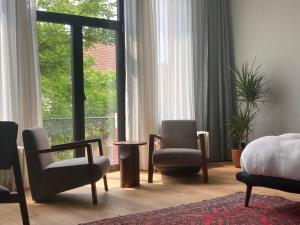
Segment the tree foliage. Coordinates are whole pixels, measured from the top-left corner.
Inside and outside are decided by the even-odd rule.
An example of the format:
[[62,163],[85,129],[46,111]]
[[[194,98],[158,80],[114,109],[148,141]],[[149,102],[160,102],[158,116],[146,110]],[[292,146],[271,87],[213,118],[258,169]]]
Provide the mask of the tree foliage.
[[117,1],[107,0],[37,0],[37,7],[39,10],[43,10],[51,12],[55,12],[67,14],[84,16],[91,17],[96,17],[106,19],[114,19],[116,16],[116,12],[115,8],[117,7]]

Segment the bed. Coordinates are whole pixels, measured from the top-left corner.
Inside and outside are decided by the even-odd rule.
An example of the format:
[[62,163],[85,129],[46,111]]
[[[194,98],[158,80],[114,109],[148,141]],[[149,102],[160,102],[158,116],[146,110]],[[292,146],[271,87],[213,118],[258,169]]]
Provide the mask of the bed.
[[300,193],[300,134],[289,133],[277,136],[266,136],[255,140],[248,144],[241,156],[241,165],[242,171],[236,174],[236,179],[246,184],[246,192],[245,207],[248,207],[251,194],[252,188],[256,186],[270,188],[293,193]]

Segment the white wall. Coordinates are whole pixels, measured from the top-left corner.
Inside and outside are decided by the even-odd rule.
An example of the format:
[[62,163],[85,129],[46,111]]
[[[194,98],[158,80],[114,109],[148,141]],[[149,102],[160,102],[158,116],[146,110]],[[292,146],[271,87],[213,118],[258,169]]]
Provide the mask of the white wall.
[[266,135],[277,134],[289,132],[296,132],[300,133],[300,0],[231,0],[231,8],[233,27],[233,34],[236,64],[240,65],[245,61],[251,61],[256,57],[257,64],[262,64],[262,68],[266,75],[272,92],[269,96],[269,101],[265,106],[261,114],[255,122],[253,138]]

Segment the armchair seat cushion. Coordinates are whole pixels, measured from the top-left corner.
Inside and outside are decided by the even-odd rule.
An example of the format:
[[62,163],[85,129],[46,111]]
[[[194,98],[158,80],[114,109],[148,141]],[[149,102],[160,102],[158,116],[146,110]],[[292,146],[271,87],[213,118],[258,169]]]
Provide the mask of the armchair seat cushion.
[[[71,174],[76,175],[81,173],[81,171],[84,171],[89,173],[89,166],[87,157],[83,157],[79,158],[75,158],[66,160],[57,161],[48,165],[45,169],[45,171],[52,172],[57,171],[55,172],[64,173],[69,176]],[[93,169],[94,179],[99,179],[105,175],[108,171],[110,167],[109,157],[105,156],[99,156],[97,157],[93,157]]]
[[[54,162],[50,164],[43,170],[43,174],[42,178],[43,180],[42,184],[44,184],[39,188],[43,189],[43,196],[39,196],[38,198],[41,199],[45,196],[51,195],[88,184],[91,182],[90,171],[87,157],[83,157],[81,158],[77,158],[65,160]],[[105,156],[98,156],[93,158],[93,179],[96,181],[103,177],[109,170],[110,166],[109,158]],[[51,183],[51,185],[47,184]]]
[[4,197],[8,196],[10,192],[8,188],[5,187],[0,185],[0,198],[3,197]]
[[197,149],[179,148],[167,148],[165,149],[155,150],[153,153],[153,164],[157,167],[201,167],[201,151]]

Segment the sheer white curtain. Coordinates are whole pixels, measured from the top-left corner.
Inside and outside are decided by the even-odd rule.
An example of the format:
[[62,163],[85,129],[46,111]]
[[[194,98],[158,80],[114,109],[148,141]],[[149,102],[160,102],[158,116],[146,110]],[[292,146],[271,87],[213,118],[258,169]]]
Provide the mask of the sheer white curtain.
[[0,3],[0,120],[12,120],[18,122],[21,131],[24,128],[40,125],[41,115],[39,83],[39,68],[37,56],[37,49],[35,25],[36,24],[34,7],[36,3],[32,0],[1,0]]
[[[157,124],[156,89],[156,46],[154,33],[155,26],[153,18],[155,11],[151,0],[127,0],[125,1],[126,51],[126,72],[127,76],[126,87],[126,124],[126,131],[127,139],[132,139],[147,140],[149,133],[155,132],[155,125]],[[142,169],[147,169],[147,152],[146,148],[141,148],[140,152],[141,160],[140,159]]]
[[192,57],[193,53],[192,38],[192,1],[190,0],[185,1],[179,0],[155,0],[154,4],[156,5],[156,17],[154,18],[156,26],[156,35],[157,55],[156,59],[157,69],[156,73],[157,81],[156,89],[158,113],[157,121],[159,125],[162,120],[171,119],[194,119],[195,117],[194,97],[193,74],[193,62]]
[[[0,120],[10,120],[19,123],[19,136],[18,141],[21,145],[21,131],[25,128],[41,125],[41,111],[40,102],[39,79],[39,68],[37,56],[37,48],[35,28],[36,21],[35,18],[35,2],[32,0],[1,0],[0,3]],[[2,173],[0,176],[0,183],[12,186],[11,173]],[[21,160],[21,167],[24,167],[24,160]]]
[[[193,57],[192,34],[192,0],[183,1],[179,0],[125,0],[126,43],[127,93],[127,100],[126,104],[127,108],[127,139],[137,139],[148,140],[149,134],[155,132],[159,132],[159,128],[162,120],[171,119],[195,119],[194,92]],[[148,151],[144,148],[141,152],[141,169],[147,169],[147,163]]]

